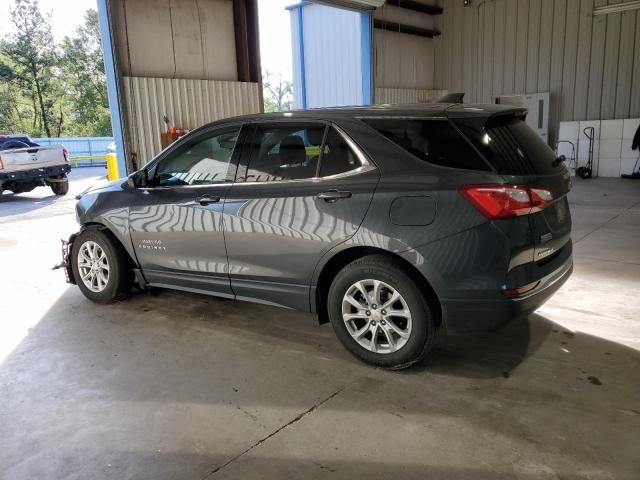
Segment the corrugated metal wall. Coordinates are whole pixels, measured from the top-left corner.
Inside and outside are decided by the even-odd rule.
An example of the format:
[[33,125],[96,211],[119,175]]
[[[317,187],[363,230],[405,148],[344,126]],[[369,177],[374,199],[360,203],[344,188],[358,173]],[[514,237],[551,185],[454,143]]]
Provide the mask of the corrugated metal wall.
[[303,7],[300,6],[290,11],[290,22],[291,40],[292,62],[293,90],[294,108],[299,109],[304,108],[303,101],[303,94],[302,83],[304,80],[302,73],[301,64],[303,56],[302,51],[303,46],[301,43],[302,40],[300,36],[300,15],[298,10]]
[[435,39],[436,53],[435,88],[466,92],[465,102],[489,102],[495,95],[550,92],[550,140],[555,142],[560,121],[640,117],[640,10],[592,16],[593,8],[617,3],[621,0],[490,0],[476,1],[468,8],[459,0],[440,0],[445,13],[436,18],[436,24],[443,34]]
[[[421,90],[434,88],[434,39],[390,31],[374,29],[374,59],[375,71],[374,84],[376,88],[413,89]],[[419,12],[390,5],[385,5],[375,11],[374,18],[424,28],[434,28],[434,17]]]
[[160,134],[166,130],[162,116],[166,114],[177,127],[191,130],[214,120],[250,113],[256,113],[260,111],[258,84],[230,81],[178,79],[139,77],[124,77],[123,82],[126,117],[129,128],[129,151],[134,155],[138,168],[145,164],[161,151]]
[[238,80],[237,71],[232,0],[109,0],[112,12],[118,65],[123,76],[146,77],[164,77],[227,80]]
[[[362,68],[363,57],[361,31],[361,14],[355,11],[318,4],[305,4],[291,11],[291,19],[293,44],[294,82],[296,86],[294,98],[296,108],[303,108],[301,100],[302,95],[301,86],[304,80],[306,104],[307,108],[350,105],[361,105],[363,101]],[[303,34],[304,58],[300,56],[300,30]],[[302,8],[302,30],[299,23],[298,8]],[[304,79],[301,78],[300,72],[303,72]]]
[[403,104],[426,103],[430,103],[437,100],[446,94],[447,90],[424,90],[408,88],[375,88],[375,104]]

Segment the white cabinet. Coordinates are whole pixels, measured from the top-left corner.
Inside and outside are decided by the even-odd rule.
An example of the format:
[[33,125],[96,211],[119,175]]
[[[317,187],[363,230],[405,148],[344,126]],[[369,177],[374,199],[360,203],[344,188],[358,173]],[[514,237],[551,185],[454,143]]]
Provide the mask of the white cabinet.
[[509,105],[526,108],[528,112],[527,114],[526,123],[533,129],[548,143],[549,102],[550,98],[549,92],[542,93],[515,95],[504,95],[494,97],[493,101],[497,104]]

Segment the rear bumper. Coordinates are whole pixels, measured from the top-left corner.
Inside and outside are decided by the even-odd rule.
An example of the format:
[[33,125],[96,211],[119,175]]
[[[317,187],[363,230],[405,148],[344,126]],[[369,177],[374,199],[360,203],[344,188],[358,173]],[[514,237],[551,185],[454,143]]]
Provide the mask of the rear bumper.
[[573,261],[570,254],[561,265],[550,273],[539,279],[539,284],[533,291],[518,297],[512,298],[486,299],[459,299],[441,300],[444,324],[448,334],[463,334],[487,332],[509,321],[524,317],[533,312],[548,300],[567,280],[573,271]]
[[11,182],[30,182],[42,180],[51,177],[55,177],[70,172],[71,167],[68,163],[54,166],[11,172],[4,172],[0,171],[0,184],[3,184]]

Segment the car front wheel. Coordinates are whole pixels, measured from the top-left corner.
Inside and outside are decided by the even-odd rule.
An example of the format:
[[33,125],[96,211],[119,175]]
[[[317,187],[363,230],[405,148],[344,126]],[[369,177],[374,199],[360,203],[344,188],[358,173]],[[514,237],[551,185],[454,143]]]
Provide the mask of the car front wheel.
[[71,254],[71,264],[75,280],[85,297],[97,303],[110,303],[122,299],[130,291],[133,281],[133,272],[126,257],[126,253],[109,234],[100,230],[85,230],[79,234],[74,241]]
[[345,266],[334,278],[328,294],[328,310],[330,319],[337,336],[346,348],[356,357],[370,364],[396,370],[408,367],[422,359],[432,346],[436,331],[433,315],[426,298],[398,261],[385,255],[371,255],[359,259]]

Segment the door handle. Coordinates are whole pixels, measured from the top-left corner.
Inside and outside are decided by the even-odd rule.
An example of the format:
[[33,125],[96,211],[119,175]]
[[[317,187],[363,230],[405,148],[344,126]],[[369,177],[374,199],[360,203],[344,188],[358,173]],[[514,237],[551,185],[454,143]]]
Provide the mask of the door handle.
[[330,203],[337,201],[339,199],[352,198],[352,192],[348,191],[332,190],[327,191],[318,194],[316,197]]
[[203,206],[210,205],[208,204],[216,203],[220,202],[221,198],[218,196],[203,195],[203,196],[196,199],[195,202]]

